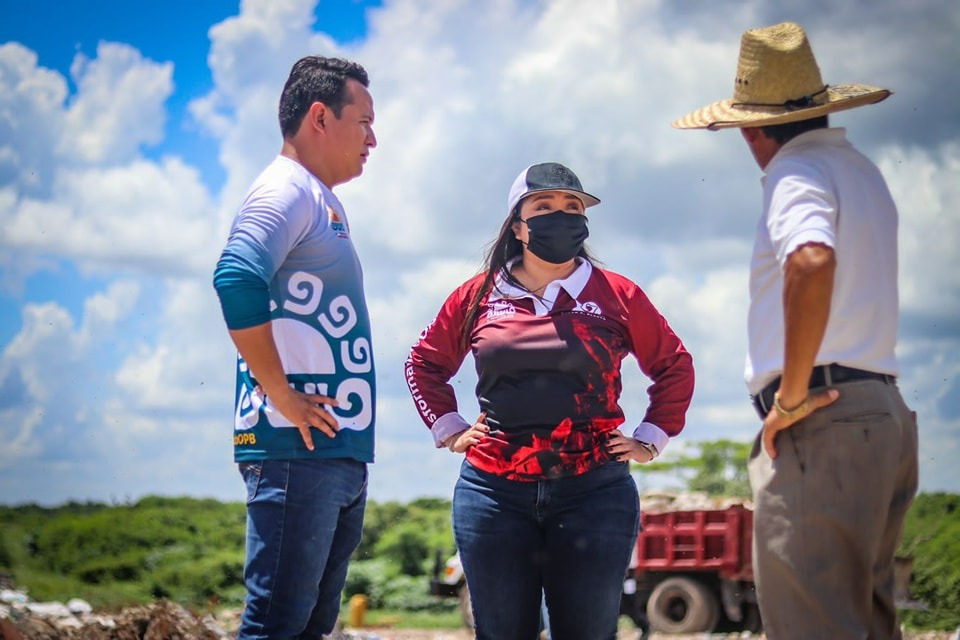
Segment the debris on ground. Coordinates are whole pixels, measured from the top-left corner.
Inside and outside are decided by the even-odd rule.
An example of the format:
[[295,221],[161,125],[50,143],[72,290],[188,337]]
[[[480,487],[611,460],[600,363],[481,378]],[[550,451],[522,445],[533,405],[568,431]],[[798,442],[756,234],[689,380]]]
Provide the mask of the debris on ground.
[[[235,636],[239,621],[239,610],[224,611],[216,615],[195,615],[179,604],[161,600],[150,604],[126,608],[116,613],[98,613],[82,598],[72,598],[66,604],[59,602],[32,602],[25,591],[3,587],[0,591],[0,640],[226,640]],[[326,640],[472,640],[473,634],[464,629],[452,630],[344,629],[339,625]],[[724,634],[667,635],[654,633],[650,640],[694,640],[734,638],[762,640],[764,635]],[[960,628],[955,632],[905,632],[905,640],[960,640]],[[617,636],[621,640],[630,640],[638,635],[636,631],[624,630]]]
[[223,640],[231,637],[219,622],[209,615],[198,617],[179,604],[166,601],[158,601],[147,605],[131,607],[114,614],[94,613],[92,606],[81,598],[72,598],[65,604],[58,602],[32,602],[24,591],[5,589],[0,592],[0,639],[5,640]]

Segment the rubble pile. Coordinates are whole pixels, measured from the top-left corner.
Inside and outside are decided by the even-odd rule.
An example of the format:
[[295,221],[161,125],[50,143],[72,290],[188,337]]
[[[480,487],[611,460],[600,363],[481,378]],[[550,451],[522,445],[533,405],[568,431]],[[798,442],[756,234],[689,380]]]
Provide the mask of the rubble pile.
[[197,617],[180,605],[167,601],[160,601],[147,605],[128,608],[114,614],[94,613],[88,602],[75,597],[66,604],[58,602],[32,602],[23,591],[6,589],[0,592],[0,640],[223,640],[230,637],[226,630],[210,616]]
[[647,490],[640,494],[641,511],[647,512],[683,511],[690,510],[722,510],[735,505],[742,505],[748,509],[753,510],[752,500],[746,498],[726,497],[714,497],[702,492],[677,492],[654,490]]

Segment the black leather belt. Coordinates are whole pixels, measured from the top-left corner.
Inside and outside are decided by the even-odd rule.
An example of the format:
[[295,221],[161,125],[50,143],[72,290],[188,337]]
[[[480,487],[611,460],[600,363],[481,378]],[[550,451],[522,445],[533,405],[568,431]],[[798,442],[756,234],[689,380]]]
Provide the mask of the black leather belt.
[[[832,386],[841,383],[860,380],[877,380],[889,384],[895,384],[896,380],[895,376],[834,364],[815,366],[812,372],[809,383],[809,389]],[[773,407],[774,395],[779,388],[781,378],[779,376],[752,397],[753,404],[761,419],[765,418]]]

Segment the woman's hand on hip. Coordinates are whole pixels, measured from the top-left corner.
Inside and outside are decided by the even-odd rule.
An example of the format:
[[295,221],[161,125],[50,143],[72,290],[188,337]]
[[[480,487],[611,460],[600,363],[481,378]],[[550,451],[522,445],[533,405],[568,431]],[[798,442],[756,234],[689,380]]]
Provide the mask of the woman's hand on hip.
[[474,424],[467,429],[448,438],[444,443],[450,451],[457,453],[463,453],[472,446],[480,443],[485,436],[489,433],[490,429],[485,423],[485,413],[481,413]]
[[651,461],[654,457],[652,453],[635,439],[624,435],[618,430],[613,432],[607,442],[607,448],[608,452],[621,462],[627,462],[631,461],[639,463],[645,463]]

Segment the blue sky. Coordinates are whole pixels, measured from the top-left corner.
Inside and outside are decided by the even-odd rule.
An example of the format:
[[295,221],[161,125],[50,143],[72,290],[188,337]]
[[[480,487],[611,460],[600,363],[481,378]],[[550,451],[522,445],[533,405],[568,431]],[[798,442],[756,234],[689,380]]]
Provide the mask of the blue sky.
[[[291,62],[308,53],[352,57],[371,72],[379,144],[361,177],[339,188],[364,266],[373,323],[379,388],[377,461],[371,470],[371,496],[378,500],[450,495],[459,460],[432,445],[403,384],[402,363],[408,348],[452,288],[477,270],[483,248],[500,226],[507,189],[518,171],[534,161],[557,160],[570,166],[603,202],[591,216],[591,248],[607,266],[639,282],[693,351],[699,382],[685,431],[667,451],[716,438],[751,439],[757,427],[742,381],[749,253],[760,202],[759,173],[737,132],[678,132],[668,125],[674,118],[731,92],[740,34],[748,28],[790,19],[806,26],[827,83],[861,82],[893,88],[896,94],[882,104],[837,114],[833,121],[884,170],[900,209],[901,389],[920,417],[923,490],[960,490],[960,264],[960,114],[957,110],[960,6],[949,0],[923,0],[905,9],[898,0],[857,0],[823,10],[795,0],[744,0],[739,3],[595,0],[443,0],[268,0],[143,3],[105,0],[0,2],[0,440],[0,502],[57,504],[66,500],[123,500],[153,494],[243,497],[230,446],[234,356],[210,284],[212,269],[244,189],[280,147],[274,108]],[[628,359],[623,404],[630,423],[643,417],[646,382]],[[455,379],[464,414],[474,412],[472,362]]]
[[[210,46],[208,31],[212,25],[238,13],[238,0],[175,0],[159,3],[118,0],[42,0],[23,2],[0,1],[0,42],[17,42],[37,53],[39,65],[57,71],[67,80],[72,92],[76,90],[69,71],[77,54],[93,57],[101,40],[133,44],[147,59],[174,62],[173,82],[176,89],[165,102],[166,116],[162,143],[143,146],[144,157],[156,159],[165,154],[176,154],[202,170],[205,182],[212,190],[222,187],[224,172],[218,161],[215,141],[203,133],[190,118],[187,109],[189,102],[209,92],[213,83],[210,70],[205,63]],[[78,312],[83,302],[83,282],[73,278],[68,264],[53,278],[46,272],[35,274],[27,282],[22,299],[11,298],[0,289],[0,340],[7,341],[19,327],[18,305],[23,301],[46,300],[54,291],[62,304]],[[317,4],[314,13],[316,25],[340,42],[351,42],[363,37],[366,30],[366,9],[381,5],[380,0],[337,0]]]

